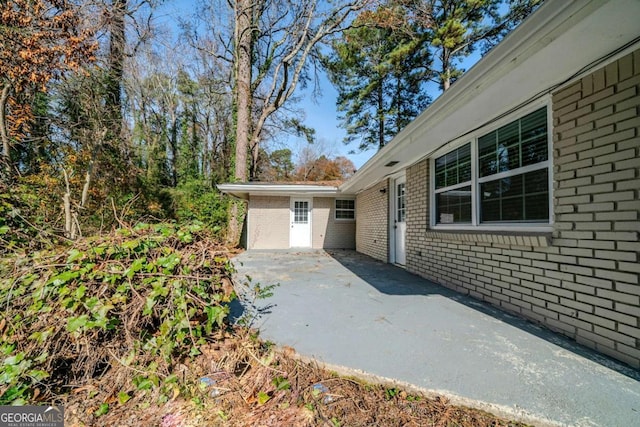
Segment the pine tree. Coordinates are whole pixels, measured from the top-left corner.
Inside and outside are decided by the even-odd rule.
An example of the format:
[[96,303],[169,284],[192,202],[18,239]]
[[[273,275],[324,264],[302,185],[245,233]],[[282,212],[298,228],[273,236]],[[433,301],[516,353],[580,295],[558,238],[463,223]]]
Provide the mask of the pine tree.
[[429,67],[429,55],[422,42],[425,36],[402,23],[392,26],[387,24],[398,19],[397,11],[382,8],[362,15],[354,23],[354,28],[346,31],[343,39],[333,43],[333,53],[325,59],[324,63],[332,82],[338,90],[338,110],[341,114],[342,126],[348,131],[344,143],[360,140],[359,150],[364,150],[374,146],[381,148],[428,105],[429,99],[424,90],[423,84]]

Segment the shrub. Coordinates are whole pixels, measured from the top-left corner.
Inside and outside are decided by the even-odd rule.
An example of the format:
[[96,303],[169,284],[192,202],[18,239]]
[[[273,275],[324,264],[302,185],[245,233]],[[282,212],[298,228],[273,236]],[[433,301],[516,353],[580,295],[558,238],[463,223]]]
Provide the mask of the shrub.
[[172,211],[174,217],[178,222],[196,220],[202,222],[206,226],[215,232],[219,232],[225,229],[227,225],[229,203],[228,199],[224,197],[216,190],[212,188],[208,181],[202,180],[191,180],[179,185],[176,189],[165,190],[170,194],[171,204],[170,210]]

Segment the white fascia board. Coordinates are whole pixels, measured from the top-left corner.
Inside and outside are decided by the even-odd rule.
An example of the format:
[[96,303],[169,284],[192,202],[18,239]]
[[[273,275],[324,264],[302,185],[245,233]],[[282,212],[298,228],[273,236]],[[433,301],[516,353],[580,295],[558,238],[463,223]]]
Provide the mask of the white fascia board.
[[234,184],[220,184],[216,186],[221,192],[226,193],[238,198],[247,200],[251,195],[262,196],[306,196],[329,197],[344,194],[335,186],[308,185],[306,184],[242,184],[244,183]]
[[[339,187],[344,192],[357,193],[428,156],[445,144],[454,140],[521,104],[540,92],[562,83],[586,65],[624,45],[639,35],[637,20],[640,15],[640,4],[637,0],[591,0],[552,1],[547,2],[457,81],[419,116],[373,157],[351,178]],[[399,162],[392,167],[384,167],[391,161]]]

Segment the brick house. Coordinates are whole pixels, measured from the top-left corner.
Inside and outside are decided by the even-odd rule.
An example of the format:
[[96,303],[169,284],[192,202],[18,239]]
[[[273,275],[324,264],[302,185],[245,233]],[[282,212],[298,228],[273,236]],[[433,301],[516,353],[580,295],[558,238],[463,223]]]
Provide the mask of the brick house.
[[[323,210],[316,221],[323,237],[315,237],[315,225],[310,225],[311,242],[303,241],[306,246],[352,248],[385,262],[402,265],[409,271],[539,323],[640,369],[640,23],[640,4],[637,0],[583,1],[549,1],[491,51],[345,183],[322,194],[308,192],[308,204],[296,204],[300,188],[279,189],[277,195],[243,193],[249,200],[249,239],[251,243],[251,221],[258,228],[276,227],[274,217],[283,218],[279,239],[269,238],[248,247],[293,246],[292,236],[297,210]],[[339,223],[336,214],[343,206],[349,208],[347,223]],[[220,186],[223,191],[238,195],[242,183]],[[354,237],[341,234],[355,232]]]

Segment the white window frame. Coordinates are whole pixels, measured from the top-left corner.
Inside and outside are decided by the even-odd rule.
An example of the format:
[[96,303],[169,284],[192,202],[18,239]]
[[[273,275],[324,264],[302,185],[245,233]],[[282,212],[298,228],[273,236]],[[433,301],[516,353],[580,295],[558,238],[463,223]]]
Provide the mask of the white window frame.
[[[446,224],[447,225],[462,226],[468,226],[473,224],[474,212],[473,213],[474,205],[474,201],[473,180],[475,164],[474,163],[474,141],[469,141],[466,143],[462,143],[447,151],[444,155],[457,150],[465,145],[470,144],[470,163],[471,169],[470,180],[436,189],[435,176],[435,160],[441,156],[432,157],[433,194],[434,218],[434,223],[437,223],[436,200],[438,194],[456,190],[464,187],[471,186],[471,199],[472,213],[471,211],[472,221],[471,223]],[[441,225],[446,225],[444,224],[438,224]]]
[[[455,140],[433,153],[429,159],[430,173],[429,191],[430,197],[430,228],[436,230],[487,231],[528,232],[548,232],[553,231],[554,216],[553,215],[553,115],[551,97],[547,96],[529,105]],[[547,110],[547,129],[548,157],[546,161],[481,178],[479,177],[478,164],[478,138],[546,106]],[[480,223],[479,207],[481,202],[479,189],[481,183],[546,168],[548,172],[549,204],[549,222],[491,223]],[[435,168],[435,159],[461,147],[471,141],[471,181],[442,188],[438,192],[471,185],[472,199],[472,213],[471,223],[455,224],[438,224],[436,207]]]
[[[346,222],[351,222],[355,221],[356,217],[356,202],[354,198],[351,198],[348,197],[344,198],[335,198],[334,201],[334,219],[335,221]],[[354,206],[353,209],[338,209],[337,204],[338,200],[342,201],[343,200],[353,201]],[[345,212],[350,211],[348,212],[353,212],[353,218],[339,218],[337,217],[338,213],[339,210]]]

